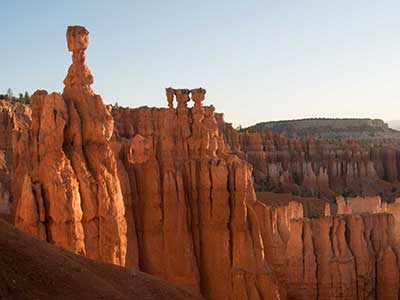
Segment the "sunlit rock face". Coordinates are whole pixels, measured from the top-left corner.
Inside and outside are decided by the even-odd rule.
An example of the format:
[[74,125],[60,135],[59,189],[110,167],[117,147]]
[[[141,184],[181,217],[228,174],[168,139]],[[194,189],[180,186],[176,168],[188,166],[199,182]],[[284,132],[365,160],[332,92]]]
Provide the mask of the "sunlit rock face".
[[20,103],[1,100],[0,103],[0,214],[9,215],[12,213],[12,207],[13,199],[11,191],[12,187],[11,180],[12,164],[13,142],[14,137],[20,130],[28,128],[31,122],[31,111],[29,106]]
[[336,198],[337,214],[342,215],[356,214],[367,213],[371,214],[382,213],[388,213],[392,215],[394,219],[394,223],[392,228],[396,241],[400,243],[400,198],[397,198],[394,202],[390,203],[384,202],[379,196],[373,197],[348,197],[346,198],[341,196]]
[[267,260],[277,275],[281,284],[286,288],[288,299],[398,299],[399,293],[399,244],[396,238],[395,225],[395,219],[392,215],[385,213],[348,214],[314,219],[303,218],[301,205],[292,201],[286,206],[261,208],[257,210],[259,220],[263,220],[261,229]]
[[[112,109],[104,105],[102,99],[91,90],[93,78],[85,62],[85,51],[88,46],[88,31],[79,25],[67,29],[68,48],[72,53],[73,62],[64,81],[65,87],[62,94],[37,91],[32,97],[32,125],[19,133],[14,142],[13,161],[16,203],[15,223],[17,227],[39,238],[88,257],[129,267],[134,267],[163,278],[187,290],[211,300],[228,299],[281,299],[275,278],[266,262],[262,239],[254,207],[256,203],[250,168],[247,162],[225,152],[223,139],[220,137],[213,107],[202,106],[206,93],[204,89],[166,89],[169,109]],[[192,99],[195,105],[191,108],[187,105]]]
[[13,165],[15,172],[13,179],[16,184],[16,225],[23,229],[28,227],[30,233],[35,232],[38,237],[77,253],[108,262],[125,265],[127,245],[125,211],[120,181],[117,175],[117,163],[110,146],[110,140],[113,129],[113,119],[99,96],[89,88],[93,81],[90,71],[85,63],[85,51],[88,45],[88,31],[81,26],[67,28],[68,49],[73,52],[73,62],[64,81],[65,87],[62,95],[55,93],[49,94],[44,91],[38,91],[31,97],[32,115],[32,127],[19,133],[15,141]]
[[[131,200],[138,240],[139,254],[139,264],[142,270],[166,279],[193,292],[199,292],[208,299],[265,299],[278,299],[279,292],[277,288],[270,268],[267,264],[262,239],[255,208],[258,204],[255,198],[250,167],[246,162],[233,155],[228,154],[219,133],[213,107],[203,107],[202,102],[206,91],[202,89],[189,90],[185,89],[167,89],[167,98],[170,108],[142,108],[134,109],[114,108],[112,112],[116,127],[114,138],[116,153],[121,162],[121,167],[129,178]],[[188,104],[191,99],[195,105],[189,109]],[[173,107],[176,98],[177,108]]]
[[[392,216],[387,214],[370,214],[366,215],[351,215],[344,217],[330,217],[308,221],[304,220],[295,221],[291,225],[304,234],[299,237],[293,234],[293,240],[289,240],[291,255],[289,261],[288,294],[293,297],[303,295],[301,299],[397,299],[399,287],[398,245],[394,238],[392,228],[394,221]],[[303,282],[301,272],[306,272],[308,280]],[[314,295],[310,296],[310,291],[314,291]],[[310,290],[310,285],[317,287]],[[298,248],[292,246],[296,244]]]

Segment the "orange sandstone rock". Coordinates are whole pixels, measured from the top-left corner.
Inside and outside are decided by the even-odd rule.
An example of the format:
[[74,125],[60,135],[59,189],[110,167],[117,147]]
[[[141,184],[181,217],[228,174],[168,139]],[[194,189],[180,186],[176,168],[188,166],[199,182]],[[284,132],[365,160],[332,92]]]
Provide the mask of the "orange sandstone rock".
[[[253,183],[253,173],[257,183],[282,191],[316,194],[329,197],[363,178],[395,181],[398,174],[392,164],[397,152],[372,149],[368,152],[354,143],[343,149],[313,139],[293,140],[269,133],[238,133],[225,123],[212,106],[203,107],[206,91],[202,89],[166,89],[168,108],[145,108],[129,109],[105,106],[101,98],[92,91],[93,78],[85,62],[85,51],[88,46],[88,30],[77,25],[67,29],[68,49],[73,52],[73,62],[64,81],[65,87],[62,95],[38,91],[32,97],[32,124],[12,131],[12,191],[16,201],[16,226],[29,234],[92,258],[139,269],[162,278],[208,300],[358,299],[398,299],[399,279],[398,227],[395,223],[399,203],[383,205],[378,198],[359,199],[337,198],[339,216],[330,217],[330,206],[325,207],[325,217],[318,219],[305,219],[302,204],[289,201],[284,207],[272,207],[257,201]],[[242,157],[246,157],[255,167],[254,174],[251,166]],[[352,214],[366,211],[372,214]],[[190,99],[195,105],[189,108]]]
[[[128,109],[114,108],[112,112],[117,125],[116,136],[119,141],[126,141],[124,165],[129,175],[132,193],[132,200],[138,237],[140,267],[144,271],[160,276],[192,292],[200,293],[208,299],[259,299],[261,294],[267,299],[277,299],[278,293],[274,277],[266,261],[255,209],[257,203],[252,185],[251,170],[246,162],[223,151],[218,154],[218,143],[215,151],[208,151],[209,143],[203,143],[202,139],[218,136],[218,127],[211,131],[200,123],[207,109],[198,107],[196,111],[185,107],[179,112],[173,108],[165,109],[148,108]],[[140,142],[141,147],[132,144],[131,139],[150,142]],[[133,152],[146,153],[138,156],[144,159],[134,159]],[[184,138],[184,134],[190,134],[190,138]],[[213,109],[208,117],[213,118]],[[148,148],[143,152],[145,143]],[[140,150],[128,150],[133,147]],[[133,139],[130,132],[135,132]],[[178,129],[183,125],[184,131]]]
[[[15,164],[17,172],[14,178],[22,173],[29,174],[31,183],[25,179],[23,184],[15,191],[22,190],[17,196],[16,225],[24,230],[26,218],[20,218],[26,204],[32,206],[32,202],[44,203],[44,220],[40,219],[40,226],[46,226],[46,239],[69,250],[108,262],[125,265],[127,243],[125,211],[120,182],[118,177],[117,162],[110,146],[110,140],[113,129],[112,117],[99,96],[94,94],[90,87],[93,79],[85,62],[85,51],[88,45],[88,31],[82,27],[77,26],[67,28],[68,49],[73,52],[73,61],[65,81],[65,88],[62,96],[54,93],[49,95],[43,91],[36,92],[32,97],[32,127],[24,133],[20,133],[16,139]],[[29,165],[21,159],[31,157]],[[42,229],[39,235],[43,239]],[[29,195],[28,200],[24,196]]]
[[[11,178],[15,172],[13,168],[13,157],[14,143],[13,141],[20,131],[25,129],[30,126],[31,120],[31,111],[29,106],[20,103],[1,100],[0,103],[0,214],[10,215],[11,214],[15,214],[15,203],[12,196],[16,185],[11,182]],[[21,176],[17,178],[21,186],[25,177]]]
[[[399,261],[398,244],[394,230],[394,217],[384,213],[377,214],[349,214],[344,216],[328,217],[317,219],[302,219],[295,215],[288,221],[284,219],[271,217],[273,230],[263,230],[263,237],[266,253],[271,253],[267,257],[274,270],[279,275],[280,281],[287,289],[288,299],[397,299],[399,291]],[[279,239],[270,239],[278,234]],[[288,210],[289,206],[281,209]]]
[[[266,260],[256,209],[257,205],[250,168],[247,162],[225,151],[224,142],[219,133],[213,107],[203,107],[205,89],[166,89],[168,109],[143,108],[135,109],[109,108],[104,105],[102,99],[91,90],[93,78],[85,62],[85,51],[88,46],[88,32],[84,27],[74,26],[67,29],[68,50],[72,51],[73,62],[64,81],[65,87],[62,95],[37,91],[32,98],[32,126],[19,134],[15,142],[15,165],[19,175],[23,175],[24,180],[16,190],[20,191],[17,203],[16,225],[23,230],[75,252],[97,259],[136,268],[163,278],[187,290],[211,300],[227,299],[270,300],[286,299],[280,296],[275,277]],[[196,105],[189,109],[190,94]],[[34,158],[27,164],[21,163],[29,157]],[[179,104],[173,109],[174,96]]]

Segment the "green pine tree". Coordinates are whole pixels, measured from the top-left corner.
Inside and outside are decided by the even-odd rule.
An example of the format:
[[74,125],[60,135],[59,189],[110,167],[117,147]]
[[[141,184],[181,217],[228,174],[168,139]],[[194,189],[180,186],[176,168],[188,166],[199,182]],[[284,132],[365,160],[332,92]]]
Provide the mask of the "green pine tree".
[[27,90],[24,95],[24,102],[25,104],[29,104],[30,102],[30,96]]

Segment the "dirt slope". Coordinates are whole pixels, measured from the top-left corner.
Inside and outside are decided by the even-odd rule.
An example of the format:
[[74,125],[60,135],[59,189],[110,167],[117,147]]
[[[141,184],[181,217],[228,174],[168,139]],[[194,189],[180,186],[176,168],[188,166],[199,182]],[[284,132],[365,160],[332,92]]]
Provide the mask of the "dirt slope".
[[149,275],[112,265],[90,260],[84,257],[73,254],[51,245],[28,236],[13,227],[0,219],[0,299],[4,300],[57,299],[77,299],[82,300],[89,299],[126,300],[124,299],[151,300],[155,299],[186,300],[199,299],[165,282]]

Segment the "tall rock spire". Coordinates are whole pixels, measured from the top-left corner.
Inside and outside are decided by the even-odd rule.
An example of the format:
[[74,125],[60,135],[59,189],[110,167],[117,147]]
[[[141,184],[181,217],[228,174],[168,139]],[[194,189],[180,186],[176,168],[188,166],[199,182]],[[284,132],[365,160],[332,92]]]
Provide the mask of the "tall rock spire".
[[89,33],[84,27],[80,26],[69,26],[66,33],[67,40],[68,50],[73,53],[72,58],[73,64],[69,68],[68,73],[63,83],[67,86],[71,86],[76,85],[85,86],[89,87],[93,82],[93,77],[90,71],[85,62],[86,58],[85,52],[89,44]]
[[117,172],[117,163],[110,146],[110,141],[114,126],[113,118],[103,102],[101,96],[94,93],[90,86],[93,82],[93,77],[85,62],[85,52],[89,43],[89,33],[83,26],[69,26],[66,33],[68,48],[72,53],[72,64],[64,81],[65,86],[63,96],[69,110],[70,121],[65,131],[64,149],[71,162],[80,185],[83,213],[83,223],[88,256],[110,262],[125,265],[125,258],[127,245],[125,212],[121,187]]
[[[15,182],[21,182],[20,195],[17,199],[16,225],[23,230],[33,233],[38,237],[77,253],[85,254],[89,257],[120,265],[126,265],[127,239],[127,229],[122,191],[117,168],[117,162],[110,145],[110,140],[114,125],[113,120],[101,97],[93,92],[90,86],[94,80],[85,62],[85,51],[88,46],[88,31],[82,26],[68,27],[67,36],[68,49],[73,53],[72,58],[73,62],[64,81],[65,87],[62,95],[55,93],[49,94],[44,91],[38,91],[32,97],[32,127],[17,137],[16,141],[15,162],[21,161],[18,174],[23,176],[24,180]],[[137,266],[137,247],[134,238],[129,240],[131,252],[130,266]],[[39,212],[31,211],[31,207],[37,207]]]

